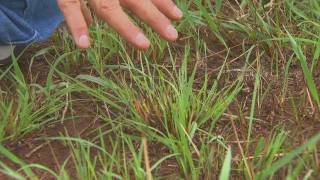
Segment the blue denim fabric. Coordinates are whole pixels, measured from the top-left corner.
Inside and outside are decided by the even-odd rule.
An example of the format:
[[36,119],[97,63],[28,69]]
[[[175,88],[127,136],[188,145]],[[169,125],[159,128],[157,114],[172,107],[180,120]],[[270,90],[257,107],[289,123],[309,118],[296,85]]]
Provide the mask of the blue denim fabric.
[[58,7],[56,0],[0,0],[0,45],[17,44],[27,44],[33,42],[47,40],[63,20],[63,16]]

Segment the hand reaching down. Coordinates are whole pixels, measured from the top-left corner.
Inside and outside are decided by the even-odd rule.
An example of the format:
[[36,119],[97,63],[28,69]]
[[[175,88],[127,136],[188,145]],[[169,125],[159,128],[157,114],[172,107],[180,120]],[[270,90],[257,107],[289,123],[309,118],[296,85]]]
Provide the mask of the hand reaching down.
[[[123,8],[130,10],[142,20],[150,26],[165,39],[169,41],[175,41],[178,36],[176,29],[171,25],[171,20],[181,20],[183,14],[171,0],[89,0],[89,4],[96,14],[99,17],[105,21],[111,26],[125,39],[138,49],[146,49],[150,46],[150,42],[140,29],[132,23],[127,15],[124,11]],[[76,44],[80,48],[88,48],[90,44],[88,28],[92,21],[89,9],[86,5],[83,0],[58,0],[59,6],[64,15],[69,28]]]

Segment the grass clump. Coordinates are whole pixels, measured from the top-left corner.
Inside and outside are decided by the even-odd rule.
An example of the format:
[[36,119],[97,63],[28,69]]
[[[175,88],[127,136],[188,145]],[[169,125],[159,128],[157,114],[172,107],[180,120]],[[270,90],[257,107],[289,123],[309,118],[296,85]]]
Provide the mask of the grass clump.
[[[64,31],[62,44],[56,35],[54,51],[39,53],[56,61],[42,61],[48,69],[44,83],[30,83],[28,78],[15,61],[12,68],[1,73],[1,81],[8,80],[13,84],[10,88],[3,88],[0,97],[1,116],[0,141],[22,137],[41,127],[47,129],[48,122],[55,125],[59,123],[63,126],[57,133],[35,138],[34,142],[54,143],[66,151],[61,152],[56,148],[49,149],[55,160],[57,168],[43,165],[40,159],[38,164],[28,164],[9,151],[10,147],[1,146],[0,152],[8,161],[0,159],[1,172],[11,177],[19,179],[37,179],[40,172],[58,179],[258,179],[317,179],[319,175],[319,87],[320,27],[318,22],[320,3],[315,0],[254,1],[248,0],[239,1],[180,0],[176,2],[184,12],[185,17],[177,26],[181,38],[177,42],[169,44],[162,40],[143,24],[138,23],[148,34],[153,44],[149,51],[140,52],[133,49],[115,33],[98,20],[94,21],[91,31],[95,41],[90,49],[83,51],[75,49],[69,36]],[[19,95],[13,101],[7,89],[12,89]],[[7,164],[12,161],[21,168],[17,170]],[[70,127],[77,130],[74,134]],[[83,129],[83,122],[87,123]]]

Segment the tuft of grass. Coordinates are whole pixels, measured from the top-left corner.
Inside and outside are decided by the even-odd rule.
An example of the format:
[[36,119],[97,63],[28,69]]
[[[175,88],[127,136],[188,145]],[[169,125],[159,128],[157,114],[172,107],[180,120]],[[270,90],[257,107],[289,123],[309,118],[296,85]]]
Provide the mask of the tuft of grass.
[[[152,47],[144,52],[137,51],[121,39],[117,33],[96,18],[90,30],[93,40],[92,47],[85,51],[77,50],[65,28],[53,38],[55,46],[42,49],[31,58],[31,64],[28,70],[22,70],[14,57],[12,66],[0,73],[0,151],[1,155],[0,172],[12,178],[21,179],[41,179],[35,172],[43,172],[55,179],[218,179],[310,179],[319,177],[318,165],[319,161],[317,149],[319,140],[318,130],[312,125],[318,122],[320,104],[318,84],[318,72],[320,52],[320,41],[318,36],[320,32],[319,17],[320,3],[316,0],[253,1],[249,0],[237,1],[177,0],[177,4],[183,11],[186,17],[176,25],[181,37],[176,43],[166,43],[148,27],[132,18],[147,34],[152,43]],[[68,121],[77,122],[83,109],[77,109],[79,104],[85,107],[88,112],[92,112],[95,126],[84,130],[90,130],[88,137],[80,133],[71,137],[66,126],[54,137],[40,137],[34,140],[56,141],[68,149],[69,157],[55,169],[38,164],[30,164],[11,152],[5,145],[10,141],[16,141],[39,128],[48,128],[48,124],[63,124]],[[39,77],[46,82],[38,83],[33,64],[37,63],[39,57],[46,60],[43,64],[49,69],[45,77]],[[11,167],[9,161],[13,162],[18,168]]]

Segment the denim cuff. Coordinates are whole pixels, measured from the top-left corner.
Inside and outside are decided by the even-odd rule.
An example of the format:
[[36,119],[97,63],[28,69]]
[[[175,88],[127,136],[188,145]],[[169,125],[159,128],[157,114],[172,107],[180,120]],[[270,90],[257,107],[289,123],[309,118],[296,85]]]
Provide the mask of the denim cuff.
[[63,20],[63,16],[61,12],[58,7],[56,0],[0,0],[0,45],[15,44],[26,44],[38,41],[42,41],[48,39],[55,30],[60,24]]

